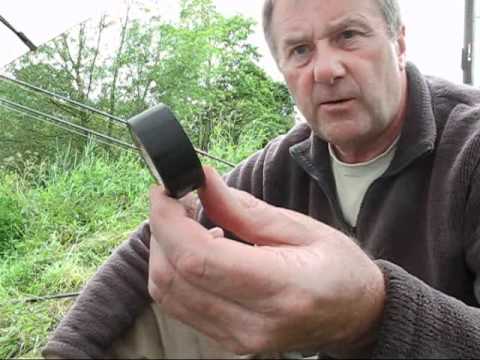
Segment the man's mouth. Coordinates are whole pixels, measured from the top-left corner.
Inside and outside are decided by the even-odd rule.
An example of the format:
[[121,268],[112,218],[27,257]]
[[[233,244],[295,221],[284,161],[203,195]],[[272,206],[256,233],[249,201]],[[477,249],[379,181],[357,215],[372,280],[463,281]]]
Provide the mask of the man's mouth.
[[321,106],[326,105],[340,105],[348,102],[354,99],[352,98],[345,98],[343,99],[338,99],[327,101],[321,103]]
[[320,104],[319,109],[325,112],[330,113],[342,113],[346,111],[350,111],[354,102],[355,98],[344,98],[340,99],[335,99],[323,102]]

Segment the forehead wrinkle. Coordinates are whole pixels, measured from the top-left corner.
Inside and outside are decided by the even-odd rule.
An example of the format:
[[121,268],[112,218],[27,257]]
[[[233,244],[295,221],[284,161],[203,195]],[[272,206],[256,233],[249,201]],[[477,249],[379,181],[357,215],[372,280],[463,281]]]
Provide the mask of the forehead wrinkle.
[[[272,40],[272,46],[275,52],[297,44],[312,41],[315,37],[319,40],[329,35],[333,32],[338,32],[342,26],[355,25],[360,26],[367,30],[372,31],[377,27],[377,23],[371,21],[376,19],[379,23],[384,24],[383,16],[375,2],[371,2],[359,9],[347,9],[342,13],[334,15],[330,21],[325,21],[321,23],[317,21],[313,21],[315,14],[311,14],[310,20],[304,17],[296,17],[295,12],[287,11],[286,16],[278,17],[279,6],[276,6],[273,11],[271,27],[273,35]],[[289,0],[294,7],[301,6],[301,0]],[[310,0],[314,2],[319,0]]]
[[343,28],[354,25],[363,27],[363,28],[367,27],[371,27],[369,19],[364,15],[360,13],[356,13],[352,14],[349,14],[339,19],[336,19],[327,24],[325,32],[328,33],[335,32],[338,28]]
[[285,47],[287,47],[300,43],[302,43],[308,40],[309,36],[304,32],[297,31],[295,32],[291,32],[281,39],[281,45]]
[[[320,39],[327,36],[332,33],[349,26],[359,26],[363,28],[372,29],[373,27],[367,16],[361,13],[351,13],[328,22],[318,37]],[[308,41],[313,35],[313,30],[309,25],[309,29],[304,31],[300,29],[296,29],[285,34],[280,40],[280,47],[287,47]],[[288,22],[287,18],[284,22]]]

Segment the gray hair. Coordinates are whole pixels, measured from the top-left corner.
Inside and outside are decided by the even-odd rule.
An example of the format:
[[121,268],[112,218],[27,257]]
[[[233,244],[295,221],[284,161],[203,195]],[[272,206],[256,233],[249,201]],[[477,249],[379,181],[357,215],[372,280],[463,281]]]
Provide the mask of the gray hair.
[[[384,18],[387,28],[388,35],[393,39],[399,34],[402,24],[403,24],[398,0],[375,0]],[[266,41],[275,58],[276,56],[276,50],[273,41],[271,27],[275,0],[265,0],[263,10],[263,28]]]

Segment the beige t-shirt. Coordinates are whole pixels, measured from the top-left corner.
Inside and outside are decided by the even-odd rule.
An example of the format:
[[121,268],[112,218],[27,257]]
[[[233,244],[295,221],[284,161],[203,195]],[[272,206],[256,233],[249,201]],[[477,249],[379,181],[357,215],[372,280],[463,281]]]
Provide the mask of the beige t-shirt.
[[357,222],[358,215],[365,195],[371,184],[377,179],[385,173],[394,157],[398,141],[398,137],[389,148],[385,152],[368,162],[352,164],[345,163],[339,160],[336,155],[332,145],[329,145],[329,149],[333,173],[335,181],[338,199],[345,219],[351,226],[355,227]]

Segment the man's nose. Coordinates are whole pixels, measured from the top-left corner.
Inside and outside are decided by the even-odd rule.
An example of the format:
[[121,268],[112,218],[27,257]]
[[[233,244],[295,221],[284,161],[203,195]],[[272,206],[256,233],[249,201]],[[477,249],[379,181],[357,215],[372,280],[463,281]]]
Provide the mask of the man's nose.
[[340,56],[336,50],[326,46],[321,47],[319,46],[315,55],[313,67],[313,73],[314,79],[316,83],[323,83],[329,85],[333,85],[335,81],[344,77],[346,73],[345,67]]

